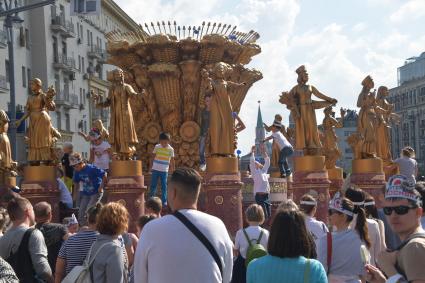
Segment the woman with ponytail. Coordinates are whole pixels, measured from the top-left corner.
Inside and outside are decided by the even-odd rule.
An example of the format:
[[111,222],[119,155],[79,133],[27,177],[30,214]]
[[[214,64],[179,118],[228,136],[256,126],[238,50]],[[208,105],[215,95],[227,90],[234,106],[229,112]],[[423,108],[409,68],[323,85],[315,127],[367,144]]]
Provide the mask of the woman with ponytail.
[[350,229],[350,224],[353,220],[355,215],[355,208],[353,202],[346,198],[341,197],[337,192],[329,205],[329,222],[335,228],[334,232],[330,233],[319,239],[317,250],[318,252],[318,258],[327,271],[329,283],[339,282],[354,283],[360,283],[365,274],[364,266],[365,262],[362,259],[361,253],[362,245],[368,249],[372,246],[368,236],[368,230],[366,222],[366,218],[363,209],[359,210],[356,222],[355,229]]
[[[354,206],[354,218],[350,226],[352,229],[356,229],[360,234],[359,227],[359,221],[363,222],[364,221],[367,223],[368,237],[370,240],[371,245],[369,249],[371,257],[371,264],[376,264],[377,258],[383,249],[382,242],[382,238],[378,223],[375,219],[368,218],[365,209],[365,193],[361,189],[353,187],[348,187],[345,193],[345,197],[353,202]],[[362,240],[364,238],[361,236]]]

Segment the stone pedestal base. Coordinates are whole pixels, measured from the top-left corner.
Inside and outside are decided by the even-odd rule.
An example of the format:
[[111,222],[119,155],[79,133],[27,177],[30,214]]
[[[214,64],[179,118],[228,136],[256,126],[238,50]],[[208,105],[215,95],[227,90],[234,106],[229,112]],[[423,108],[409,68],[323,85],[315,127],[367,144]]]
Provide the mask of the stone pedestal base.
[[336,192],[341,190],[343,183],[343,169],[341,168],[334,168],[332,169],[328,169],[328,177],[330,181],[331,182],[329,191],[331,199],[333,196]]
[[60,192],[58,188],[58,183],[56,179],[56,170],[54,166],[26,166],[24,170],[24,179],[21,186],[22,191],[20,196],[27,198],[33,205],[39,202],[44,201],[48,202],[52,208],[52,222],[59,222],[60,218],[59,204],[60,198]]
[[376,206],[381,209],[383,199],[379,198],[383,196],[382,193],[386,183],[385,179],[385,175],[383,171],[383,163],[381,159],[378,158],[366,159],[353,160],[352,164],[353,172],[350,177],[350,182],[372,195],[375,199]]
[[129,232],[136,232],[136,224],[135,222],[140,215],[144,214],[144,195],[146,188],[144,185],[144,178],[142,174],[142,165],[141,161],[113,161],[111,164],[111,175],[106,186],[106,198],[107,202],[119,202],[127,208],[130,215]]
[[314,197],[317,201],[317,207],[316,218],[326,223],[327,221],[328,209],[328,205],[330,198],[329,190],[330,186],[330,182],[327,177],[327,171],[317,171],[313,172],[295,172],[294,174],[293,183],[291,184],[293,192],[293,198],[296,203],[299,204],[300,200],[303,195],[308,193]]
[[205,211],[209,214],[213,215],[221,219],[224,223],[231,236],[235,237],[237,231],[242,228],[242,196],[241,189],[243,184],[241,181],[239,173],[211,173],[207,172],[204,179],[203,190],[205,198]]

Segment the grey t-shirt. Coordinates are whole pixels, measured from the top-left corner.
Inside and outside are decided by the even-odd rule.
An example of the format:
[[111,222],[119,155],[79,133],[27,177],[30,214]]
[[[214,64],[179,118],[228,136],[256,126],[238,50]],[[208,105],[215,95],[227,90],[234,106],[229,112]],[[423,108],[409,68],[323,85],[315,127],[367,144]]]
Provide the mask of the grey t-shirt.
[[403,156],[393,161],[399,165],[399,170],[401,175],[403,175],[409,179],[409,180],[414,182],[415,180],[416,171],[417,165],[417,161],[414,159],[406,157]]
[[[360,251],[360,247],[363,243],[360,238],[356,230],[348,229],[340,232],[332,232],[332,257],[330,267],[330,274],[347,277],[352,279],[346,282],[359,282],[359,276],[364,274],[364,265],[361,258]],[[318,240],[317,251],[318,259],[323,265],[326,271],[327,269],[327,236],[323,236]]]
[[[35,272],[41,278],[45,280],[49,279],[52,273],[48,262],[47,253],[47,248],[44,239],[43,235],[40,231],[36,229],[32,233],[29,239],[29,251]],[[17,226],[19,227],[14,227],[7,231],[4,236],[0,238],[0,257],[7,259],[11,254],[16,253],[18,249],[22,239],[25,232],[30,227],[21,226]]]

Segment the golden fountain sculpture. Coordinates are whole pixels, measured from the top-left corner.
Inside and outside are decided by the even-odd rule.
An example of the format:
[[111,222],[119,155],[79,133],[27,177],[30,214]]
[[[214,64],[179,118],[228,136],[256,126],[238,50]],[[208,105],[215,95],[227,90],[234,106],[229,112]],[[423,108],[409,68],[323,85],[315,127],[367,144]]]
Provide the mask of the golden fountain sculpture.
[[12,159],[10,142],[7,133],[8,129],[10,120],[9,120],[8,116],[4,110],[0,110],[0,187],[4,186],[11,187],[16,185],[16,171],[17,163]]
[[352,148],[354,156],[353,165],[353,173],[379,173],[384,171],[388,175],[394,174],[396,169],[390,169],[394,168],[390,151],[390,135],[389,131],[391,123],[399,123],[400,117],[393,112],[394,105],[389,103],[386,99],[389,93],[387,87],[383,86],[379,86],[377,97],[375,91],[371,91],[374,87],[374,82],[372,77],[368,74],[362,82],[362,89],[358,97],[357,104],[360,109],[357,127],[357,132],[349,136],[347,140]]
[[[295,121],[295,149],[303,152],[304,156],[295,157],[295,171],[319,171],[324,170],[324,165],[325,159],[322,155],[322,146],[317,125],[315,110],[337,104],[337,100],[327,96],[318,91],[314,86],[307,84],[309,77],[306,69],[303,65],[295,70],[298,76],[297,80],[298,84],[293,87],[289,92],[283,92],[280,98],[279,102],[286,105]],[[312,100],[312,95],[323,100],[320,101]]]
[[136,33],[123,33],[115,32],[108,34],[108,63],[118,66],[124,71],[125,82],[131,85],[134,91],[143,95],[131,97],[131,104],[138,141],[136,148],[138,157],[142,160],[146,171],[152,163],[152,152],[161,131],[171,133],[171,144],[175,151],[176,166],[199,167],[199,146],[201,114],[205,106],[204,99],[205,95],[211,95],[210,126],[207,147],[207,157],[216,158],[234,157],[236,139],[232,112],[238,113],[249,89],[254,83],[262,78],[262,74],[256,70],[243,67],[250,62],[252,57],[260,53],[262,49],[254,42],[260,37],[256,32],[242,33],[230,25],[204,23],[200,26],[179,26],[175,22],[147,24]]

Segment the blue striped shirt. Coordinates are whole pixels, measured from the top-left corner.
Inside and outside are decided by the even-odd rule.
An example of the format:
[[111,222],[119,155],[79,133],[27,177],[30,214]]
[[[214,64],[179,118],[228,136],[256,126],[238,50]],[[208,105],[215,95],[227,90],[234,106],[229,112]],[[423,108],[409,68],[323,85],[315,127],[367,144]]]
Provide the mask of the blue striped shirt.
[[63,244],[59,252],[58,257],[66,261],[66,274],[68,274],[75,266],[82,265],[92,245],[97,239],[98,232],[89,230],[85,231],[82,231],[72,236],[66,241]]

